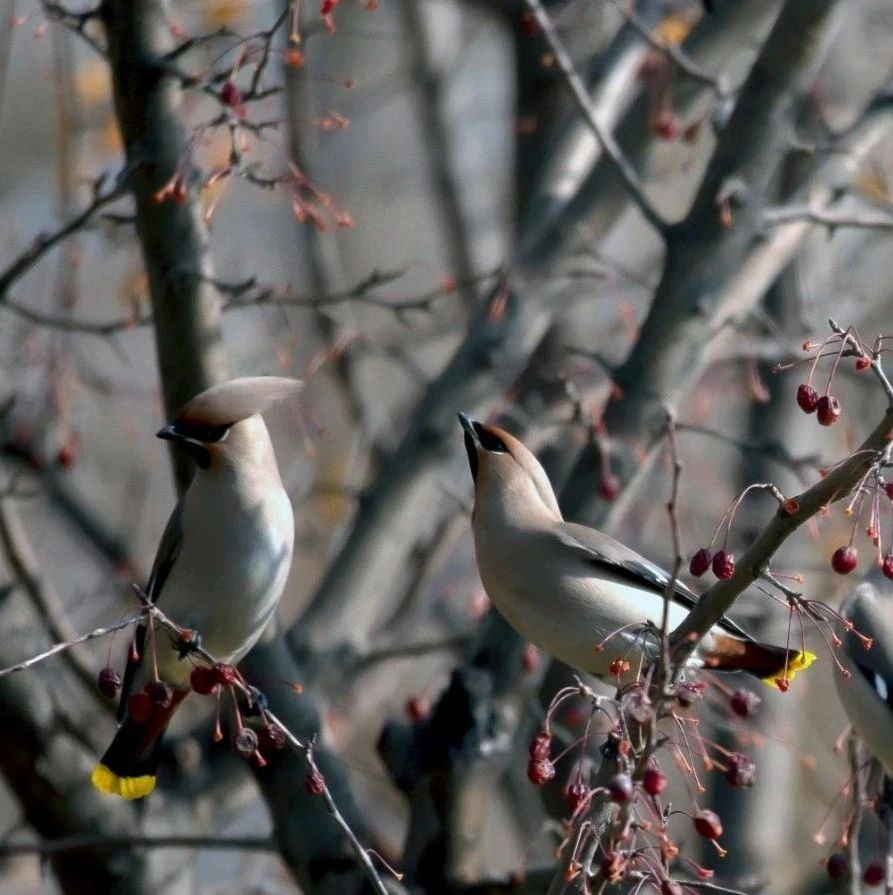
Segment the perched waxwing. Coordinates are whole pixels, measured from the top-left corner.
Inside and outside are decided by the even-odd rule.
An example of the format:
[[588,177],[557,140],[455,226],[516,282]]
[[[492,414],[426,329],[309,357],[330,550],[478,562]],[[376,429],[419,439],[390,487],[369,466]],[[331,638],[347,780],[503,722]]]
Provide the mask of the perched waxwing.
[[838,694],[848,717],[855,731],[882,765],[888,777],[893,777],[893,583],[875,569],[850,594],[841,608],[841,613],[854,627],[844,635],[840,657],[845,673],[835,672]]
[[[614,677],[625,659],[634,675],[641,661],[647,662],[657,656],[656,638],[644,630],[647,623],[661,628],[665,590],[672,576],[626,546],[598,530],[564,521],[547,475],[533,454],[510,433],[459,414],[475,489],[473,529],[476,556],[482,582],[491,601],[521,635],[540,648],[574,668],[601,677]],[[770,683],[787,682],[814,660],[814,654],[758,643],[732,621],[724,619],[700,641],[690,661],[693,666],[729,671],[745,670]],[[675,583],[669,615],[670,631],[679,625],[699,597],[680,582]]]
[[[268,431],[260,414],[274,404],[297,395],[302,383],[282,377],[246,377],[211,387],[188,402],[173,422],[158,432],[158,437],[182,444],[197,464],[195,476],[174,510],[165,528],[146,589],[149,598],[180,626],[198,632],[203,648],[222,663],[236,663],[250,650],[273,615],[291,565],[294,535],[293,511],[283,486]],[[146,796],[153,790],[162,737],[174,712],[191,690],[190,678],[197,661],[156,627],[154,637],[147,637],[145,627],[138,628],[132,645],[119,706],[120,729],[92,774],[93,785],[103,792],[131,799]],[[152,697],[150,706],[144,697],[136,718],[130,697],[141,692]]]

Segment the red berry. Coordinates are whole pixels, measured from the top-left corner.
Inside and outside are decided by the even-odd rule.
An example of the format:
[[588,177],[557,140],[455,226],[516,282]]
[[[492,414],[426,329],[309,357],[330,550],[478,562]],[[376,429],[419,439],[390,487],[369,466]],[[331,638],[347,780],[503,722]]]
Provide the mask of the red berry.
[[540,730],[532,739],[529,745],[529,757],[533,760],[537,760],[548,759],[550,754],[551,740],[551,734],[544,730]]
[[234,666],[226,663],[216,663],[211,670],[214,676],[216,683],[223,685],[233,685],[237,680],[237,673]]
[[648,52],[640,64],[637,74],[638,78],[644,81],[649,81],[654,79],[665,67],[665,61],[662,53],[652,52]]
[[578,779],[567,785],[564,791],[564,796],[569,808],[572,813],[575,813],[577,809],[583,802],[588,794],[589,790],[581,780]]
[[606,882],[613,883],[622,880],[625,874],[625,867],[624,862],[620,854],[613,851],[609,851],[604,854],[600,863],[600,870],[603,878]]
[[893,550],[883,558],[881,566],[883,574],[889,579],[893,580]]
[[684,895],[684,891],[682,887],[678,882],[668,879],[667,879],[662,882],[661,889],[661,895]]
[[650,768],[645,771],[642,781],[643,788],[645,792],[652,796],[656,796],[663,792],[667,785],[667,779],[663,773],[654,768]]
[[620,773],[613,776],[608,782],[607,787],[610,798],[616,803],[623,804],[630,801],[634,794],[634,785],[632,779],[626,774]]
[[540,664],[540,657],[539,650],[531,643],[527,643],[524,648],[521,659],[522,669],[526,674],[532,674],[537,670]]
[[865,370],[870,366],[871,362],[869,358],[865,357],[858,357],[855,362],[855,366],[856,370],[861,371]]
[[325,791],[325,782],[323,777],[318,770],[314,769],[305,776],[304,785],[305,789],[310,795],[319,796]]
[[190,683],[193,691],[201,695],[207,695],[212,693],[218,685],[217,677],[213,669],[203,666],[197,666],[192,671],[190,677]]
[[729,701],[729,705],[732,711],[737,715],[741,717],[750,717],[755,713],[762,699],[755,692],[742,688],[733,692]]
[[817,414],[818,422],[824,426],[831,426],[836,422],[840,415],[841,411],[841,407],[839,399],[835,395],[827,394],[819,398],[817,406]]
[[713,840],[717,839],[722,835],[723,829],[721,821],[718,815],[714,812],[708,809],[702,809],[693,817],[693,823],[696,830],[703,837]]
[[147,722],[151,716],[153,711],[153,704],[149,695],[144,692],[139,692],[131,695],[128,699],[127,705],[129,717],[137,723],[141,724]]
[[843,879],[848,872],[849,867],[846,855],[840,852],[836,852],[829,857],[826,863],[826,870],[830,879],[835,880]]
[[58,466],[65,470],[71,469],[78,462],[80,453],[79,448],[79,439],[73,433],[59,449],[56,455],[56,462]]
[[660,139],[668,141],[673,141],[679,138],[681,131],[679,120],[671,111],[666,110],[659,113],[652,124],[652,129],[655,135]]
[[602,498],[609,501],[614,500],[620,492],[621,488],[620,481],[618,477],[612,474],[608,473],[602,479],[599,485],[599,491]]
[[754,785],[756,777],[756,765],[750,758],[740,753],[733,753],[728,759],[728,765],[725,772],[725,779],[731,785],[737,788],[749,788]]
[[168,707],[171,703],[173,693],[171,687],[161,681],[151,681],[145,685],[145,692],[156,706],[164,708]]
[[555,768],[551,761],[547,758],[531,758],[528,764],[527,773],[528,779],[535,785],[542,785],[552,779],[555,775]]
[[273,725],[268,725],[261,728],[258,732],[258,748],[263,752],[267,753],[280,750],[284,748],[287,742],[286,737],[282,730],[278,727]]
[[796,396],[797,404],[804,413],[811,414],[816,412],[819,399],[818,394],[815,389],[806,384],[802,384],[798,387]]
[[888,498],[893,500],[893,482],[886,482],[884,486],[885,492]]
[[226,105],[232,107],[238,106],[242,103],[243,99],[241,92],[234,82],[227,80],[223,85],[220,92],[221,101]]
[[413,724],[417,724],[424,720],[429,714],[431,706],[429,702],[424,696],[416,695],[408,699],[405,705],[405,711],[408,718]]
[[714,556],[712,562],[712,569],[715,576],[721,580],[728,580],[733,576],[735,569],[735,560],[733,555],[724,549],[717,552]]
[[842,575],[850,573],[856,569],[858,560],[858,553],[856,547],[851,545],[839,547],[832,556],[831,563],[833,570]]
[[109,667],[105,667],[99,671],[97,682],[98,688],[104,697],[111,699],[115,698],[121,689],[122,682],[118,673],[113,669]]
[[692,575],[696,577],[701,577],[710,568],[713,557],[709,549],[703,546],[693,554],[690,561],[689,570]]
[[863,874],[863,880],[868,886],[873,887],[881,885],[884,881],[885,874],[883,866],[877,862],[873,862],[867,866]]
[[618,678],[629,671],[631,667],[629,661],[622,659],[614,659],[609,666],[609,673],[613,676]]

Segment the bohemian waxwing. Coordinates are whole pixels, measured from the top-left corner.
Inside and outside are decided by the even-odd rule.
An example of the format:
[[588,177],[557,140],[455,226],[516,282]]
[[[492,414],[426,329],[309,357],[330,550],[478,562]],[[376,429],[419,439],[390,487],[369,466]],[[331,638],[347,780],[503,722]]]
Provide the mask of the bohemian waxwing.
[[[273,615],[291,566],[294,532],[292,508],[280,476],[268,430],[260,414],[273,405],[296,395],[303,385],[296,380],[278,377],[245,377],[211,387],[188,402],[172,423],[159,431],[157,436],[183,445],[197,465],[195,476],[174,510],[165,528],[146,588],[148,597],[179,625],[197,632],[205,649],[223,663],[236,663],[250,650]],[[190,675],[196,663],[157,629],[153,639],[142,625],[136,633],[124,681],[119,709],[120,728],[92,775],[92,783],[101,791],[131,799],[146,796],[153,790],[162,737],[175,710],[190,691]],[[154,680],[159,680],[172,689],[167,704],[154,704],[147,718],[134,719],[128,710],[128,697]]]
[[[634,675],[640,662],[656,658],[656,638],[643,630],[648,622],[660,628],[669,574],[621,543],[598,530],[564,521],[547,475],[533,454],[510,433],[459,414],[475,490],[473,529],[476,556],[482,582],[491,601],[521,635],[540,648],[574,668],[601,677],[616,677],[615,660],[627,660]],[[815,659],[814,654],[758,643],[733,622],[724,618],[699,644],[689,663],[696,667],[749,671],[767,682],[789,681]],[[670,631],[680,624],[698,597],[682,583],[676,581],[669,616]]]

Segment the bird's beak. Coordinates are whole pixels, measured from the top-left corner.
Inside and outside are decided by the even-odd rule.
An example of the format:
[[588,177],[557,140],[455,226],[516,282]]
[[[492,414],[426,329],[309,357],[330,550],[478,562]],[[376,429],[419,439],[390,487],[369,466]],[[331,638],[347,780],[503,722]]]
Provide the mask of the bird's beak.
[[160,429],[155,435],[160,439],[181,442],[188,440],[176,429],[174,424],[169,424]]
[[458,412],[458,417],[461,425],[467,436],[471,438],[475,444],[479,444],[479,438],[477,432],[477,428],[480,424],[480,423],[462,412]]
[[461,425],[464,431],[464,441],[472,478],[476,481],[479,465],[478,452],[478,448],[480,444],[477,428],[480,424],[475,420],[463,413],[459,412],[458,417]]

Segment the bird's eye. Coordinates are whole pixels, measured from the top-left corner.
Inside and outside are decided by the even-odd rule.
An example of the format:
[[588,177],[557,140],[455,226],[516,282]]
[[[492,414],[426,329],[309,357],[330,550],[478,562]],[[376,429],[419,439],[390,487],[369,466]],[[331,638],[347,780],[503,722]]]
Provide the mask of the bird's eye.
[[491,453],[507,453],[507,448],[503,440],[486,428],[481,427],[478,432],[478,435],[481,446],[487,451]]
[[228,433],[230,426],[228,425],[207,426],[197,425],[191,425],[184,428],[183,435],[198,442],[206,444],[212,444],[222,441]]

